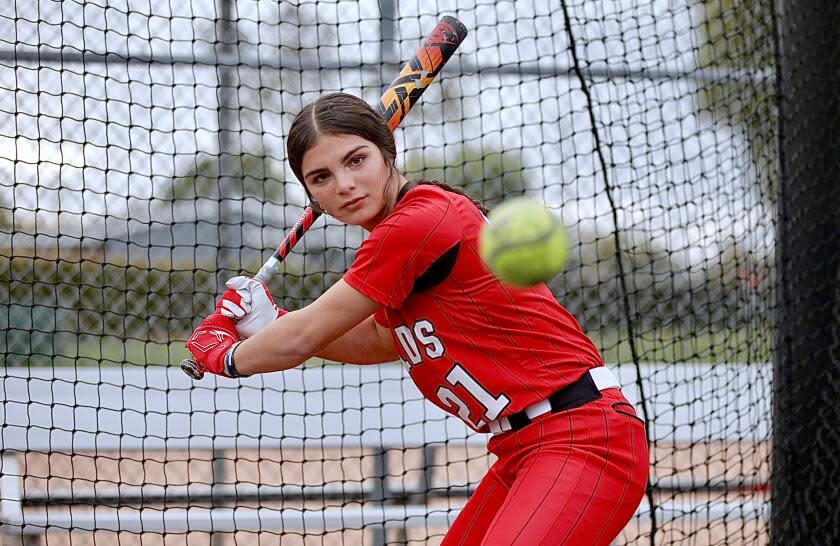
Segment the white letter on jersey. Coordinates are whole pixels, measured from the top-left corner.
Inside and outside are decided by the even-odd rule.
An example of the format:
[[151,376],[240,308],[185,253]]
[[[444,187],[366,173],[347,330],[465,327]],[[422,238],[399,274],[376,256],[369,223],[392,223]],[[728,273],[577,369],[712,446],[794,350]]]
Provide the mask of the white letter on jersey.
[[488,422],[495,420],[511,401],[503,394],[495,398],[486,390],[457,363],[446,376],[447,381],[454,386],[460,384],[486,409],[485,418]]
[[439,338],[434,335],[434,327],[429,321],[424,319],[416,322],[414,326],[414,333],[418,341],[425,346],[426,355],[431,359],[440,358],[444,353],[444,348]]
[[393,329],[405,353],[408,357],[411,365],[416,365],[420,363],[422,358],[420,354],[419,349],[409,328],[403,324]]

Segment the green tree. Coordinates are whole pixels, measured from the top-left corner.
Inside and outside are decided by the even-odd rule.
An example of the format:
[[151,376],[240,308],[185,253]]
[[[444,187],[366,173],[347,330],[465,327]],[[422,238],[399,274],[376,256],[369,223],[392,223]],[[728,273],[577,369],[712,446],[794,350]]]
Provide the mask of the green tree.
[[[206,253],[189,258],[197,260],[210,270],[218,272],[220,282],[241,270],[249,270],[261,263],[263,247],[245,244],[246,241],[259,241],[261,237],[261,227],[266,225],[265,204],[282,205],[286,203],[286,185],[284,174],[276,171],[271,160],[262,154],[245,154],[221,159],[215,156],[206,156],[197,161],[192,168],[183,174],[174,178],[164,187],[158,190],[159,198],[154,202],[157,218],[165,224],[167,218],[172,218],[172,225],[200,223],[193,229],[205,229],[208,225],[215,226],[220,242],[213,257]],[[243,248],[232,248],[232,244]],[[178,262],[184,262],[182,255]]]
[[206,156],[197,161],[194,166],[185,173],[173,179],[171,184],[162,190],[160,200],[167,203],[199,200],[203,199],[218,202],[222,199],[239,199],[250,197],[262,201],[282,202],[285,197],[285,189],[284,176],[273,169],[265,155],[261,153],[255,154],[244,153],[233,157],[230,164],[232,171],[224,174],[237,182],[238,195],[223,195],[219,182],[222,176],[221,167],[222,162],[217,157]]
[[[701,117],[717,126],[727,124],[739,134],[748,148],[752,168],[749,174],[753,176],[752,195],[746,196],[745,208],[756,208],[766,215],[775,218],[776,210],[779,172],[777,139],[778,120],[776,84],[772,77],[775,66],[774,2],[770,0],[703,0],[699,5],[697,65],[705,69],[723,69],[722,77],[708,80],[699,89],[694,99]],[[772,326],[774,251],[772,246],[743,243],[722,250],[717,263],[704,268],[705,281],[703,291],[692,298],[696,306],[703,298],[711,315],[710,328],[745,334],[745,340],[738,340],[748,349],[746,354],[739,357],[751,360],[766,360],[767,340],[772,338]],[[721,309],[723,313],[711,313]]]
[[722,123],[728,124],[741,134],[748,146],[757,183],[755,188],[761,203],[771,208],[775,200],[778,173],[776,138],[778,127],[775,84],[768,76],[773,73],[775,64],[773,17],[774,3],[768,0],[704,0],[699,4],[697,32],[699,46],[696,51],[697,66],[702,69],[723,70],[722,78],[711,78],[699,86],[695,101],[700,115],[715,124]]
[[503,151],[460,144],[444,148],[444,153],[413,152],[406,155],[403,171],[407,177],[437,180],[455,186],[463,188],[468,195],[481,201],[491,208],[507,197],[523,194],[528,187],[523,171],[521,156],[518,151]]

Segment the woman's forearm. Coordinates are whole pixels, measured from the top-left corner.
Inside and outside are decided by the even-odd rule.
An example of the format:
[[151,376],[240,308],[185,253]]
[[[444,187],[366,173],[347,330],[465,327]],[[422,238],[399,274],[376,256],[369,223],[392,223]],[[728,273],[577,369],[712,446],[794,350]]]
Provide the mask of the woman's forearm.
[[390,336],[382,336],[372,317],[380,305],[340,280],[312,304],[297,311],[287,313],[238,346],[234,354],[235,367],[240,374],[245,375],[285,370],[295,367],[314,356],[342,362],[363,364],[396,361],[397,355]]
[[375,364],[395,361],[399,358],[390,338],[384,340],[377,328],[374,320],[371,316],[342,336],[321,349],[317,352],[316,356],[328,360],[351,364]]
[[238,346],[235,351],[234,356],[235,367],[240,374],[248,375],[286,370],[297,366],[312,357],[315,349],[311,341],[306,340],[298,325],[302,317],[295,316],[301,312],[297,311],[288,313],[267,326],[261,331]]

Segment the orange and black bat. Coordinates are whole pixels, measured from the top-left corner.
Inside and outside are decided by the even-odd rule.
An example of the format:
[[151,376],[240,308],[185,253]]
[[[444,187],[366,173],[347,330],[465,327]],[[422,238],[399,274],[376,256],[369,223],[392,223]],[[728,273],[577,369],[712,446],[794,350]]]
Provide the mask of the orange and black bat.
[[444,16],[432,32],[425,40],[415,54],[385,91],[376,106],[376,110],[386,121],[393,132],[400,124],[408,112],[435,78],[467,35],[467,28],[454,17]]
[[[398,75],[383,93],[375,108],[387,123],[391,131],[395,130],[466,37],[468,31],[460,21],[450,16],[444,16],[420,46],[411,60],[406,63]],[[281,263],[304,234],[323,212],[309,205],[273,254],[260,269],[255,278],[264,282],[271,278],[277,271]],[[191,359],[184,359],[181,363],[182,370],[195,379],[201,379],[204,374]]]

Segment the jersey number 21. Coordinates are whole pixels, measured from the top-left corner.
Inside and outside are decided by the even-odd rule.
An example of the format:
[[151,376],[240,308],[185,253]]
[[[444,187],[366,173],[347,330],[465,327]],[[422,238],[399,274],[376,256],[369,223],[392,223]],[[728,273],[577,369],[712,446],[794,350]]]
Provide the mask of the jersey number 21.
[[[445,376],[446,383],[453,388],[459,385],[475,400],[484,408],[483,415],[473,421],[469,405],[450,388],[446,386],[440,386],[436,391],[436,395],[442,404],[455,413],[470,426],[476,430],[497,418],[510,402],[509,398],[503,394],[495,397],[477,382],[459,363],[455,363]],[[414,324],[414,328],[410,329],[404,325],[397,327],[395,331],[397,337],[412,366],[418,364],[422,361],[421,349],[418,345],[422,344],[426,354],[431,360],[443,356],[445,350],[442,343],[434,333],[434,326],[427,320],[419,320]]]

